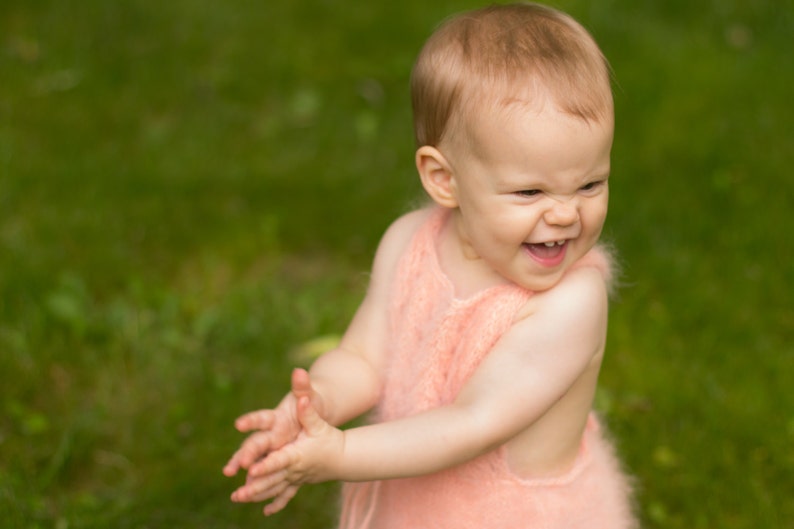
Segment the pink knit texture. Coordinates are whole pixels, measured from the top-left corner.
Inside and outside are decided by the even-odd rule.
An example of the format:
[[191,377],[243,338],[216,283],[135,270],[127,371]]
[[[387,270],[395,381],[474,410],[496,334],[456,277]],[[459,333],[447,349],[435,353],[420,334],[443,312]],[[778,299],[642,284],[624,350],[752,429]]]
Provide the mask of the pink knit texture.
[[[498,449],[459,466],[433,474],[414,478],[346,484],[343,489],[343,506],[340,529],[580,529],[626,529],[636,527],[630,506],[630,488],[609,443],[604,437],[595,415],[591,414],[576,461],[569,471],[554,479],[528,480],[515,475],[507,466],[503,449]],[[399,264],[390,307],[390,351],[383,395],[374,415],[375,422],[392,420],[453,402],[459,391],[500,337],[512,324],[517,312],[533,293],[513,284],[497,285],[464,300],[455,298],[453,285],[440,268],[436,248],[439,233],[449,215],[440,209],[431,214],[428,220],[418,231]],[[610,260],[605,253],[597,249],[584,256],[575,266],[593,266],[602,271],[607,282],[611,281]]]

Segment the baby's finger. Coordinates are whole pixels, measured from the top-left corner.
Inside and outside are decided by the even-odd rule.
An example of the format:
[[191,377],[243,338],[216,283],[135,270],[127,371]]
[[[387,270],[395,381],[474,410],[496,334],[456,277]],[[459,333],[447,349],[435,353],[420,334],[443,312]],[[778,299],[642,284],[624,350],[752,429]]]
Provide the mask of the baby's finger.
[[282,492],[275,497],[273,501],[264,507],[264,512],[265,516],[269,516],[282,510],[296,494],[300,487],[296,485],[290,485]]
[[269,432],[258,432],[249,436],[242,444],[233,457],[237,464],[238,468],[248,469],[251,464],[265,456],[272,448],[271,436]]
[[291,377],[291,390],[296,397],[307,396],[311,396],[313,390],[311,384],[310,377],[307,371],[301,368],[297,368],[293,370]]
[[292,459],[291,452],[287,446],[275,452],[270,453],[263,459],[252,464],[248,470],[248,476],[254,478],[271,474],[281,471],[289,467],[292,463]]
[[279,495],[289,484],[285,479],[287,473],[283,471],[248,482],[234,491],[231,496],[231,500],[235,502],[255,502],[265,500]]
[[223,472],[226,476],[230,477],[235,475],[241,468],[245,468],[249,465],[244,465],[242,462],[243,455],[245,454],[244,448],[241,446],[233,455],[223,468]]
[[244,432],[255,430],[262,430],[271,428],[275,419],[275,415],[273,411],[268,409],[263,409],[250,412],[238,417],[235,422],[235,426],[239,431]]
[[238,460],[238,456],[237,451],[223,468],[222,473],[228,477],[234,476],[239,470],[241,468]]
[[298,403],[298,419],[305,431],[310,435],[317,435],[321,433],[324,428],[328,426],[326,422],[322,419],[308,397],[301,397]]

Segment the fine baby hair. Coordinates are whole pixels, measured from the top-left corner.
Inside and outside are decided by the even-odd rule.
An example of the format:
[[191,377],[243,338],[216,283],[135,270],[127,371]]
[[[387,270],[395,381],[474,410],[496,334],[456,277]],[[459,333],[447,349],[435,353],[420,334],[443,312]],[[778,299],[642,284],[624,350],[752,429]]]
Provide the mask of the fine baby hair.
[[519,100],[529,104],[549,98],[561,111],[595,121],[610,116],[613,106],[608,63],[597,45],[585,28],[566,14],[542,5],[527,3],[523,4],[491,6],[478,11],[455,16],[443,23],[424,45],[415,64],[411,78],[411,89],[416,146],[429,145],[438,146],[448,130],[457,124],[448,122],[456,116],[474,119],[479,108],[510,103]]

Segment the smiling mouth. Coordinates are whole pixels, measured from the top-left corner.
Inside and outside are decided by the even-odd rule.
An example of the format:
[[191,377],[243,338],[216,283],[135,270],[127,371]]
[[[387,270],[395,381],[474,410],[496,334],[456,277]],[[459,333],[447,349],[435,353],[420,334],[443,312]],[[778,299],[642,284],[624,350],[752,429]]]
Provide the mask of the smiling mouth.
[[564,257],[565,250],[567,246],[567,240],[562,240],[560,241],[541,243],[527,243],[524,245],[528,250],[531,256],[537,260],[545,264],[555,264]]

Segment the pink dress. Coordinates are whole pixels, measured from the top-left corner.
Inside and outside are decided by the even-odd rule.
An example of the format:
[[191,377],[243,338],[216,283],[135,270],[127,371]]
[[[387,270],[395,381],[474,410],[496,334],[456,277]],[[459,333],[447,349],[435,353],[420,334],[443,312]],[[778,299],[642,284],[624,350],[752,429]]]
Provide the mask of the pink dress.
[[[504,448],[497,449],[461,465],[433,474],[412,478],[344,484],[340,529],[517,529],[542,528],[625,529],[635,527],[630,501],[630,488],[610,445],[603,436],[595,415],[591,413],[576,461],[566,473],[552,479],[527,480],[516,475],[507,466]],[[436,247],[438,235],[448,216],[439,209],[418,230],[399,264],[390,307],[390,337],[392,345],[383,394],[374,416],[376,422],[392,420],[450,403],[501,335],[508,330],[516,313],[533,293],[516,285],[506,284],[493,287],[464,300],[455,298],[452,284],[439,265]],[[609,281],[609,260],[600,250],[593,250],[575,266],[597,266]]]

